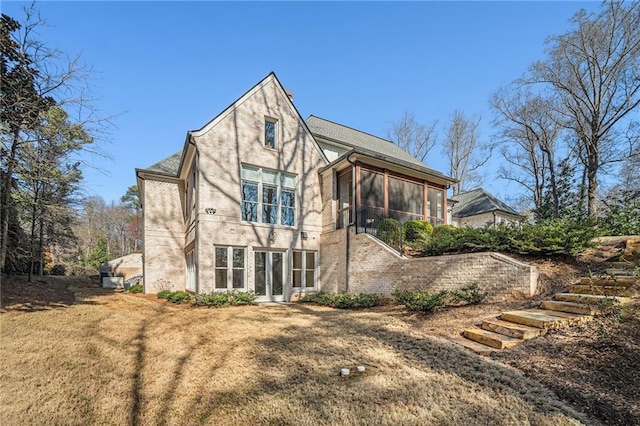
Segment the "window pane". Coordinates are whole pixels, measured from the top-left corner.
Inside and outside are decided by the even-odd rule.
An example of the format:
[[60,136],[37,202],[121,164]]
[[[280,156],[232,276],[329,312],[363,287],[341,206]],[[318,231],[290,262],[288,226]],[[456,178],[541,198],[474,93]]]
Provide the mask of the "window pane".
[[295,191],[285,189],[281,189],[281,202],[283,207],[295,207]]
[[277,187],[275,186],[267,185],[263,185],[263,203],[276,204],[277,204]]
[[293,253],[293,269],[302,269],[302,252],[297,252],[297,251]]
[[253,182],[242,181],[242,200],[247,201],[258,202],[258,184]]
[[257,295],[266,295],[266,253],[262,252],[257,252],[254,254],[255,258],[255,262],[254,266],[255,272],[255,291]]
[[306,255],[306,265],[305,265],[307,270],[314,269],[315,269],[315,252],[307,252]]
[[315,271],[307,271],[306,274],[306,278],[305,287],[310,288],[315,286]]
[[275,297],[275,295],[283,295],[283,254],[274,252],[272,255],[272,293]]
[[263,170],[262,177],[262,181],[266,183],[271,183],[275,185],[277,184],[277,179],[278,173],[276,172],[271,171]]
[[276,146],[276,123],[271,121],[265,121],[265,146],[272,147],[270,148],[275,148]]
[[258,180],[258,173],[259,169],[255,167],[246,166],[242,166],[242,178],[244,179],[248,179],[256,181]]
[[249,202],[243,202],[242,207],[242,220],[246,221],[257,222],[258,218],[257,210],[258,208],[258,204]]
[[295,214],[295,210],[292,208],[282,208],[281,217],[281,224],[285,226],[294,226]]
[[244,282],[244,269],[233,269],[233,275],[232,273],[233,278],[233,282],[232,285],[234,289],[241,289],[245,287]]
[[296,175],[288,175],[283,173],[281,176],[281,185],[285,187],[294,188],[295,188],[296,179]]
[[218,289],[226,289],[227,287],[227,270],[225,269],[216,269],[215,272],[215,288]]
[[293,272],[293,287],[300,288],[298,287],[302,287],[302,271],[298,270],[294,271]]
[[244,249],[240,248],[234,248],[233,251],[233,268],[244,268]]
[[215,267],[226,267],[227,265],[227,248],[215,248]]
[[276,224],[277,211],[277,207],[272,205],[264,204],[263,206],[262,221],[263,223]]

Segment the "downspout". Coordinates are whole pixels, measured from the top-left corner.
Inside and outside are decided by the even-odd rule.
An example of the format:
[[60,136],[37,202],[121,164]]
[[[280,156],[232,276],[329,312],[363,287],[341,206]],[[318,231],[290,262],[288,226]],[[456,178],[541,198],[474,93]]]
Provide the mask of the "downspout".
[[199,219],[200,214],[199,203],[199,178],[200,174],[199,163],[199,150],[196,144],[194,143],[191,135],[189,135],[189,144],[194,146],[195,150],[195,167],[197,172],[194,180],[195,192],[195,201],[196,205],[195,208],[194,239],[195,243],[194,250],[195,250],[194,255],[195,293],[199,294]]
[[[144,277],[146,276],[146,266],[145,257],[146,251],[145,218],[145,214],[144,203],[141,197],[140,202],[142,217],[142,229],[143,227],[142,234],[143,236],[142,241],[142,259],[143,293],[146,294],[146,281]],[[144,184],[145,179],[136,171],[136,177],[141,180]],[[142,188],[138,188],[139,194]]]
[[492,212],[493,216],[493,223],[494,229],[495,229],[497,225],[497,221],[496,212],[494,211]]
[[350,229],[353,225],[357,223],[357,211],[355,203],[356,198],[356,183],[355,164],[348,158],[353,154],[349,154],[346,159],[348,163],[352,165],[352,217],[351,221],[347,224],[346,229],[346,277],[345,275],[346,292],[349,293],[350,275]]

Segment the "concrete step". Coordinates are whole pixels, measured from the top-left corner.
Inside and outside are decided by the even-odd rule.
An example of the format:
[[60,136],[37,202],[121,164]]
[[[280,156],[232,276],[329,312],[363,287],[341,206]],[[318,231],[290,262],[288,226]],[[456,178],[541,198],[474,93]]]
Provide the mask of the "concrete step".
[[449,339],[459,345],[460,345],[473,352],[480,355],[489,355],[494,352],[498,351],[497,349],[474,341],[465,338],[461,336],[460,336]]
[[559,301],[551,300],[547,300],[542,302],[540,306],[543,309],[561,312],[565,312],[578,314],[589,315],[600,315],[601,311],[597,307],[590,305],[572,302]]
[[575,285],[570,287],[570,293],[581,294],[605,295],[610,296],[616,296],[631,297],[636,296],[637,292],[631,288],[627,288],[618,286],[605,286],[583,285]]
[[526,310],[520,310],[504,312],[500,315],[500,319],[507,321],[543,329],[551,329],[562,328],[574,325],[582,324],[591,321],[594,317],[587,315],[582,315],[539,309],[530,309]]
[[559,301],[563,301],[581,303],[594,304],[605,303],[614,301],[624,305],[632,302],[632,299],[628,297],[612,296],[585,294],[562,293],[558,293],[554,295],[554,299]]
[[497,319],[487,320],[482,322],[481,328],[490,331],[511,337],[524,340],[528,340],[545,333],[543,329],[532,327],[525,325]]
[[594,285],[613,286],[630,287],[640,283],[640,279],[633,277],[617,277],[615,278],[611,277],[603,278],[597,277],[591,278],[585,277],[580,279],[580,285]]
[[524,342],[522,339],[518,339],[482,329],[469,329],[464,331],[463,336],[470,340],[492,347],[502,350],[503,349],[516,346]]

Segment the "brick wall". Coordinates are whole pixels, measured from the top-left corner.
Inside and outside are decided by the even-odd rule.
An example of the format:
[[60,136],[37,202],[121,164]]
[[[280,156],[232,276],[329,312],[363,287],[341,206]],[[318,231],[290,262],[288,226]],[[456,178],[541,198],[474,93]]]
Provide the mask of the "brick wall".
[[[351,234],[351,246],[349,282],[349,292],[379,293],[391,296],[395,289],[410,290],[424,290],[435,291],[445,289],[451,290],[474,284],[489,294],[488,300],[494,301],[533,296],[537,290],[538,268],[497,253],[477,253],[439,256],[411,259],[404,258],[367,234]],[[338,259],[341,253],[345,257],[344,245],[339,243],[339,238],[336,231],[326,236],[320,253],[326,262],[321,262],[321,267],[333,268],[330,274],[323,270],[323,275],[329,275],[331,279],[340,278],[339,269],[345,270],[346,262],[340,263]],[[324,280],[322,290],[335,291],[333,286],[326,287]],[[342,239],[346,242],[346,232],[342,231]],[[343,272],[341,283],[347,281]]]

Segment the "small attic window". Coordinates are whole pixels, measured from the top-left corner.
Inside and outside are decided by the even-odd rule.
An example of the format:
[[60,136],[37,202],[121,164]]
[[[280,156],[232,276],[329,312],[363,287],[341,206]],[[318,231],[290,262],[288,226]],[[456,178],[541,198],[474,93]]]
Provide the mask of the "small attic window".
[[264,146],[268,148],[277,149],[277,120],[270,118],[265,118],[265,131]]

